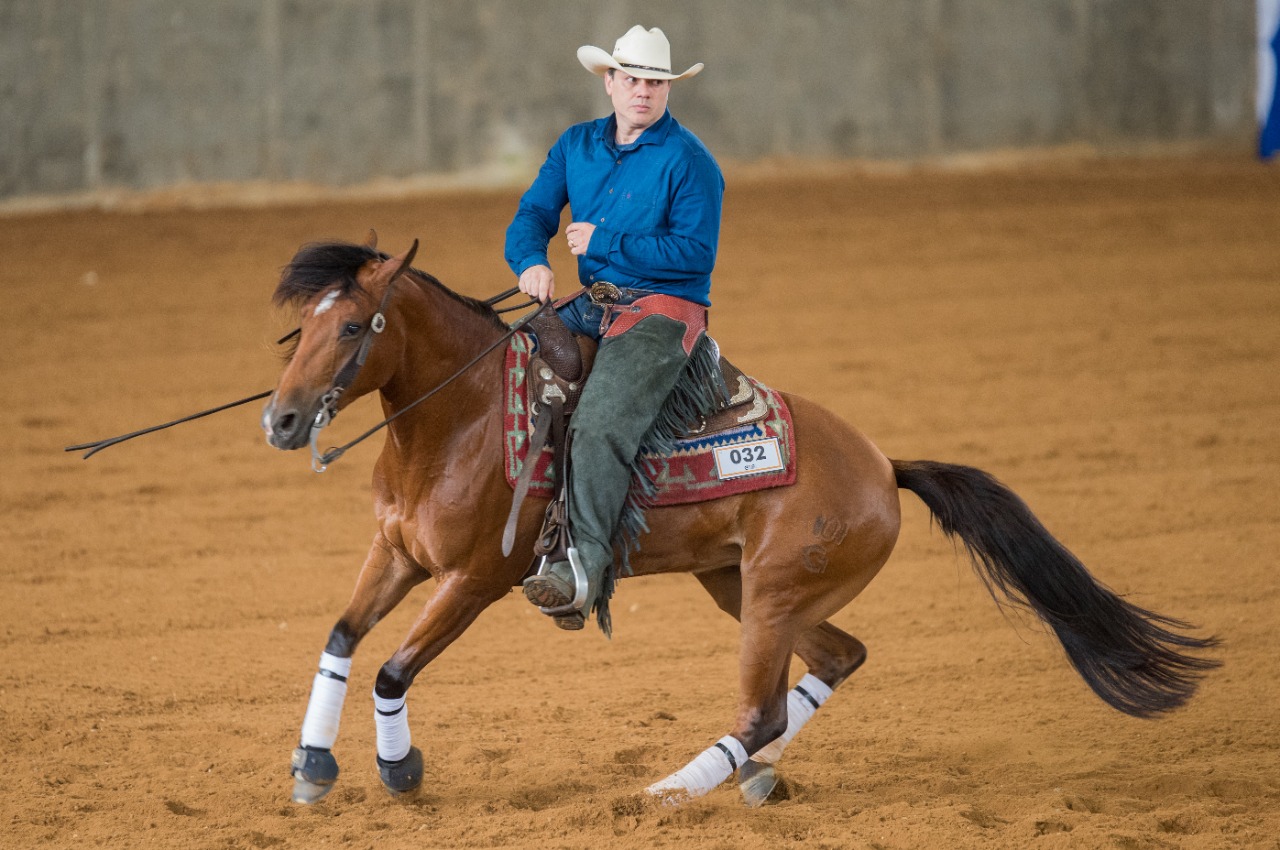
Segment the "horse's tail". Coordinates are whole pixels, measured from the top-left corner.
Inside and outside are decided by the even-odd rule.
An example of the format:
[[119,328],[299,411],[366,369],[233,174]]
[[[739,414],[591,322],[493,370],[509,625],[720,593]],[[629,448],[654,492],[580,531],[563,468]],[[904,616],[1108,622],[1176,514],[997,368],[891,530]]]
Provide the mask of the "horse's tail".
[[1153,717],[1177,708],[1190,699],[1205,672],[1220,665],[1218,660],[1194,657],[1179,650],[1205,650],[1218,645],[1215,638],[1198,638],[1179,633],[1192,625],[1148,611],[1124,600],[1094,579],[1081,562],[1047,531],[1021,499],[991,475],[970,467],[931,461],[892,462],[898,486],[913,492],[925,503],[946,535],[963,543],[977,573],[998,605],[1009,603],[1029,609],[1055,632],[1075,669],[1098,696],[1119,711],[1138,717]]

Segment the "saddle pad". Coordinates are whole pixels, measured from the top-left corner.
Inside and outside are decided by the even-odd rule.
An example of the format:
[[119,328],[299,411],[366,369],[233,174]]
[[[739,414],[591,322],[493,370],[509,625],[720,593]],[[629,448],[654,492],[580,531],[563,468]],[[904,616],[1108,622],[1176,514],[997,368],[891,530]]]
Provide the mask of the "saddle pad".
[[[670,456],[647,456],[643,458],[657,489],[652,505],[659,506],[695,503],[747,492],[792,484],[796,477],[794,428],[790,412],[780,393],[751,379],[768,407],[767,415],[755,422],[736,428],[681,440]],[[514,336],[507,350],[504,389],[506,400],[504,418],[505,443],[504,462],[507,482],[514,487],[525,462],[531,431],[525,385],[533,339],[520,332]],[[734,446],[755,445],[776,437],[779,457],[773,463],[772,452],[763,472],[745,472],[728,464],[729,455],[745,454],[745,450],[734,451]],[[530,493],[550,499],[555,491],[551,449],[546,448],[537,460],[530,483]],[[716,449],[721,450],[721,464],[726,467],[723,479],[716,458]]]

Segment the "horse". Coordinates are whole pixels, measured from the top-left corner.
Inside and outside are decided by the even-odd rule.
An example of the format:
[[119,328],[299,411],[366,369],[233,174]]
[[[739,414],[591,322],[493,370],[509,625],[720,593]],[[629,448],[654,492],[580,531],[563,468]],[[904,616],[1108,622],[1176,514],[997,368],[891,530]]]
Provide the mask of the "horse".
[[[1135,717],[1157,717],[1186,704],[1216,660],[1203,654],[1218,641],[1188,634],[1195,627],[1131,604],[1098,582],[1013,491],[982,470],[943,462],[889,460],[868,438],[819,404],[783,392],[793,417],[798,467],[795,483],[695,504],[652,508],[630,566],[635,576],[691,572],[720,608],[740,621],[738,703],[727,734],[680,769],[645,789],[657,800],[675,804],[705,794],[735,774],[747,805],[766,803],[778,780],[775,764],[798,731],[868,656],[865,644],[828,621],[866,587],[890,557],[900,529],[900,488],[919,496],[945,535],[962,544],[996,604],[1027,609],[1047,625],[1086,684],[1108,705]],[[292,761],[293,801],[314,804],[332,789],[339,770],[333,754],[352,656],[363,637],[417,585],[432,577],[438,584],[398,648],[377,672],[374,691],[378,770],[391,794],[411,793],[423,780],[423,754],[412,743],[405,700],[413,679],[489,606],[522,582],[541,526],[547,499],[530,495],[517,514],[514,554],[503,556],[500,545],[512,493],[503,473],[503,360],[496,347],[512,329],[488,303],[460,295],[411,265],[417,245],[394,257],[380,251],[372,234],[367,243],[314,242],[301,247],[281,275],[273,300],[299,309],[300,331],[261,419],[268,443],[281,450],[301,449],[333,415],[361,396],[377,393],[391,423],[372,475],[377,529],[349,603],[328,635]],[[807,667],[797,685],[789,687],[792,656]],[[445,383],[446,401],[417,404]]]

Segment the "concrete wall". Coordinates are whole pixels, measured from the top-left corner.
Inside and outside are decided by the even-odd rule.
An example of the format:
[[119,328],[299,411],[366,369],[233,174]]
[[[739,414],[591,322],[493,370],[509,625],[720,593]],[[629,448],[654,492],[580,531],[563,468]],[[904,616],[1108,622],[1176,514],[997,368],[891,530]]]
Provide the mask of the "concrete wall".
[[895,158],[1085,142],[1106,150],[1153,142],[1189,142],[1244,148],[1254,138],[1255,0],[722,0],[81,0],[0,0],[0,198],[123,187],[152,188],[190,181],[304,181],[341,185],[377,178],[486,169],[515,173],[537,163],[563,126],[608,112],[601,85],[576,62],[575,48],[588,42],[606,48],[633,23],[662,26],[674,42],[675,64],[708,63],[700,78],[676,84],[671,108],[723,159],[746,160],[770,156]]

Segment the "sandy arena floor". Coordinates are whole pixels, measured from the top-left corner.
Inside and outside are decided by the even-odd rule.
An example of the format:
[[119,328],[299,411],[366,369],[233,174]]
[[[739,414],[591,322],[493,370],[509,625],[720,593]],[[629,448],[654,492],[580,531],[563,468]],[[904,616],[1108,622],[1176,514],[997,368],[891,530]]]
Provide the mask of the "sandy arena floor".
[[[517,193],[493,192],[251,210],[86,212],[0,217],[6,460],[0,476],[0,640],[4,648],[0,682],[0,847],[379,848],[1024,848],[1280,848],[1280,622],[1276,551],[1280,549],[1280,171],[1243,158],[1041,164],[990,172],[752,174],[730,182],[711,328],[730,357],[767,383],[816,399],[865,431],[889,456],[965,462],[991,471],[1016,489],[1101,580],[1145,606],[1195,622],[1224,639],[1223,666],[1187,709],[1163,721],[1135,721],[1109,710],[1084,687],[1044,631],[1000,613],[912,495],[904,493],[904,534],[885,572],[834,621],[869,644],[871,657],[787,752],[788,799],[748,811],[731,784],[677,811],[640,806],[636,793],[724,735],[734,712],[736,627],[687,575],[624,582],[615,601],[615,638],[558,632],[515,593],[501,601],[420,677],[410,696],[411,724],[429,771],[420,795],[399,801],[382,791],[374,764],[371,681],[431,588],[428,584],[375,630],[357,655],[337,755],[344,770],[337,790],[313,809],[290,804],[288,767],[317,659],[374,531],[367,484],[377,445],[362,446],[319,476],[303,454],[268,449],[257,426],[258,404],[113,448],[85,463],[62,446],[131,430],[273,386],[279,363],[270,343],[289,322],[268,306],[277,273],[302,241],[379,231],[386,249],[424,239],[417,263],[463,293],[484,296],[510,286],[500,242]],[[367,400],[334,425],[334,444],[376,421]]]

